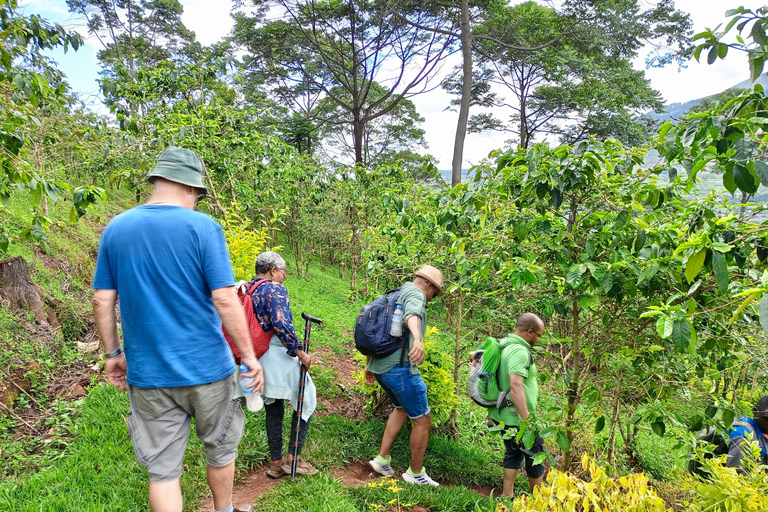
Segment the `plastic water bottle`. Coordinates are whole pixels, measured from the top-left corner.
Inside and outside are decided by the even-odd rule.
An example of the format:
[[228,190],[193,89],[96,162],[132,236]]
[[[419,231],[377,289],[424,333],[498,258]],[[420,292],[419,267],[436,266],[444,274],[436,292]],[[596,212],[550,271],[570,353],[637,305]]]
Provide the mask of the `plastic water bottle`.
[[401,303],[397,303],[395,313],[394,311],[390,332],[390,336],[395,337],[401,337],[403,333],[403,307]]
[[249,410],[255,412],[260,410],[263,406],[263,400],[261,394],[257,392],[254,392],[254,388],[247,388],[248,385],[251,384],[254,379],[248,377],[244,377],[243,374],[249,370],[248,366],[244,364],[240,364],[240,384],[244,395],[246,399],[246,405]]

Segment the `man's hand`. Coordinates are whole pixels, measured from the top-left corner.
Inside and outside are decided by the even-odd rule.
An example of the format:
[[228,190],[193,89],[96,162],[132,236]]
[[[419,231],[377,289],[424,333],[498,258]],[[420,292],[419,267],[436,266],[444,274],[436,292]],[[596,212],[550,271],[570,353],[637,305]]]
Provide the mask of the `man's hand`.
[[126,378],[127,370],[127,363],[124,353],[117,356],[105,360],[105,368],[108,381],[113,385],[124,391],[128,391]]
[[421,340],[414,339],[412,348],[409,352],[409,358],[411,362],[417,365],[424,361],[425,353]]
[[264,381],[263,368],[255,357],[251,356],[249,357],[241,357],[241,363],[246,365],[249,369],[248,372],[243,373],[242,376],[248,378],[253,378],[253,380],[246,388],[261,393],[263,390]]
[[302,365],[304,365],[308,371],[311,365],[311,356],[302,350],[297,350],[297,356]]
[[365,382],[365,383],[369,385],[373,385],[376,383],[375,374],[369,370],[365,370],[364,376]]

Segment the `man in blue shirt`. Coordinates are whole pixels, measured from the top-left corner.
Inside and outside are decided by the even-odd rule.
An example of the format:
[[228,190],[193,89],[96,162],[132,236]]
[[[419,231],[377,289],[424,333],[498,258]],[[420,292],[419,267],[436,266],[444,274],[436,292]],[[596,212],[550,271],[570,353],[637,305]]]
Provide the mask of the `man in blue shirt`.
[[741,473],[743,470],[743,461],[745,454],[745,444],[750,438],[752,442],[757,442],[760,448],[760,462],[763,464],[768,464],[768,396],[764,396],[757,403],[753,409],[753,418],[743,417],[733,425],[729,433],[730,439],[726,466],[736,468]]
[[[207,192],[203,182],[204,165],[192,150],[170,147],[161,154],[148,178],[155,188],[148,202],[113,218],[102,235],[93,286],[94,316],[104,347],[108,382],[129,393],[131,414],[126,420],[138,461],[149,470],[149,504],[152,512],[181,512],[183,503],[179,480],[192,417],[196,419],[196,433],[205,445],[208,482],[212,492],[215,512],[233,512],[232,493],[235,460],[244,425],[244,413],[235,395],[234,359],[221,331],[222,322],[233,338],[249,371],[244,375],[253,378],[252,387],[261,391],[264,373],[254,354],[247,323],[237,297],[222,228],[210,217],[193,209],[199,197]],[[116,310],[118,298],[124,346],[120,346]]]

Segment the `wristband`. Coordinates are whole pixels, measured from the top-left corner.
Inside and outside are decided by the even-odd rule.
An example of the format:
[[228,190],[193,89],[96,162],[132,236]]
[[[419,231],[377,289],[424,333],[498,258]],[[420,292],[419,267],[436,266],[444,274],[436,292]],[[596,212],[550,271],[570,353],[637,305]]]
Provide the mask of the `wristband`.
[[118,348],[111,352],[107,353],[104,354],[104,359],[107,359],[115,357],[123,353],[124,351],[122,346],[119,346]]

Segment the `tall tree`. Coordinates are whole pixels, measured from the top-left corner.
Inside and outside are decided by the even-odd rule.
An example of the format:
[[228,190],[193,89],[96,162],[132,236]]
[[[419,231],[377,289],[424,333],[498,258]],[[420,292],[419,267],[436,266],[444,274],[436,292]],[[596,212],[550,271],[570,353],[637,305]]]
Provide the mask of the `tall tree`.
[[[653,126],[639,117],[641,113],[650,109],[659,110],[663,107],[658,92],[652,89],[642,72],[633,70],[627,59],[617,55],[613,48],[594,43],[599,34],[592,25],[583,24],[572,28],[569,34],[552,45],[536,51],[521,52],[489,40],[481,40],[478,45],[478,70],[474,74],[472,90],[474,95],[472,104],[488,108],[486,112],[473,115],[469,121],[469,132],[494,130],[518,134],[520,147],[527,148],[537,133],[560,134],[565,142],[572,143],[594,135],[602,139],[613,135],[626,143],[641,144]],[[571,18],[558,13],[552,8],[531,1],[514,6],[496,6],[486,12],[487,20],[476,29],[490,33],[510,32],[517,46],[533,46],[545,43],[567,28]],[[443,87],[457,94],[462,85],[459,77],[446,80]],[[497,116],[497,112],[507,112],[510,123]]]
[[[364,141],[366,125],[391,112],[403,101],[430,89],[436,70],[448,51],[450,43],[442,34],[424,32],[393,17],[377,3],[352,1],[336,2],[309,0],[252,0],[256,10],[250,13],[237,12],[233,39],[261,62],[269,61],[272,68],[283,70],[279,80],[283,82],[292,81],[306,91],[319,91],[323,100],[337,105],[350,131],[356,164],[364,164]],[[244,0],[235,0],[235,6],[244,7]],[[381,86],[381,94],[377,94],[376,83]]]
[[[405,158],[409,161],[423,162],[425,157],[421,157],[415,150],[427,147],[424,137],[425,131],[418,125],[425,120],[418,114],[412,101],[405,99],[397,102],[396,106],[386,113],[366,123],[362,130],[362,163],[367,166],[377,166],[383,163]],[[356,152],[354,142],[346,128],[348,124],[343,107],[329,96],[325,98],[313,114],[318,118],[327,120],[321,129],[329,157],[341,165],[355,159]],[[380,84],[374,82],[365,108],[387,92]],[[340,86],[331,90],[334,98],[340,98],[350,102],[347,91]]]
[[647,59],[648,65],[662,65],[687,58],[688,52],[687,37],[690,33],[691,22],[689,16],[675,9],[673,0],[663,0],[642,11],[639,0],[620,2],[605,0],[565,0],[560,9],[568,24],[558,32],[553,32],[550,39],[540,43],[519,42],[515,38],[516,26],[503,23],[490,26],[484,23],[495,13],[507,5],[501,0],[480,1],[476,3],[463,0],[458,4],[432,0],[392,0],[391,7],[402,20],[426,31],[437,31],[460,42],[462,54],[462,83],[459,115],[452,167],[452,184],[460,183],[464,142],[472,97],[472,53],[480,51],[479,42],[488,41],[515,52],[530,52],[550,47],[585,24],[597,32],[591,44],[612,47],[616,55],[629,59],[634,58],[645,43],[651,43],[655,47]]
[[162,61],[171,59],[180,53],[185,46],[194,44],[195,34],[187,29],[181,21],[183,8],[179,0],[66,0],[70,12],[82,18],[86,25],[88,33],[96,37],[102,47],[97,55],[105,69],[105,75],[110,76],[114,68],[120,66],[133,70],[143,66],[158,64]]

